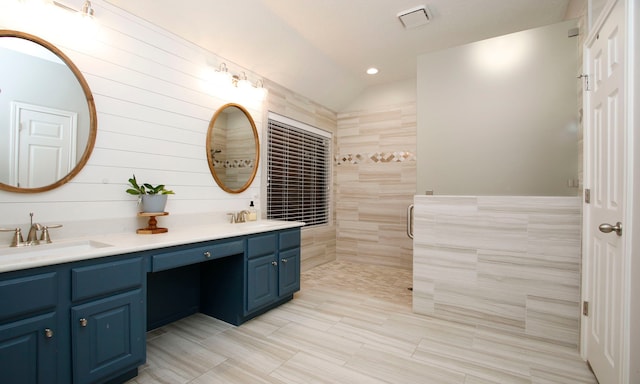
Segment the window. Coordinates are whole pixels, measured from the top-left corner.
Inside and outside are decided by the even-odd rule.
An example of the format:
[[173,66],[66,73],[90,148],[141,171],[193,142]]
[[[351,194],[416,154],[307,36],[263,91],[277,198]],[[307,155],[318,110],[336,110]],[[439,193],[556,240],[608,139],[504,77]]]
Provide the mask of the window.
[[267,146],[267,219],[305,222],[307,226],[327,224],[329,220],[331,153],[330,149],[332,140],[331,134],[288,118],[269,112]]

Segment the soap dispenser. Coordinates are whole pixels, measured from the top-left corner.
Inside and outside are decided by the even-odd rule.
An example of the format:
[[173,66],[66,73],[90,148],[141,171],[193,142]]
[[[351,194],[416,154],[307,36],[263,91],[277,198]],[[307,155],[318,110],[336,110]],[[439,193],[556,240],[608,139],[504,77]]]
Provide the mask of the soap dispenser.
[[257,211],[254,205],[254,202],[252,201],[251,200],[249,208],[248,221],[256,221],[257,219]]

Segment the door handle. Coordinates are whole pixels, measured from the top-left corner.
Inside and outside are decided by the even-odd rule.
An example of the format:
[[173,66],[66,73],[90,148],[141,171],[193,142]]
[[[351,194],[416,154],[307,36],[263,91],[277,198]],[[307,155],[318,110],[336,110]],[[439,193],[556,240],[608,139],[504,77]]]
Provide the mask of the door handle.
[[412,204],[408,206],[407,213],[407,226],[406,230],[407,232],[407,236],[412,239],[414,238],[413,227],[413,219],[414,205]]
[[615,226],[610,225],[612,224],[604,223],[599,226],[599,230],[604,233],[609,233],[614,232],[619,236],[623,235],[622,234],[622,224],[621,222],[617,222]]

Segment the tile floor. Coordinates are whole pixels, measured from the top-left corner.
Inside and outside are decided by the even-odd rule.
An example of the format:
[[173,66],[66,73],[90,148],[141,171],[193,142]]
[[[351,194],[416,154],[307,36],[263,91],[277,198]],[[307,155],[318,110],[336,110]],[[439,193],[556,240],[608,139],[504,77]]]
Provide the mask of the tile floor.
[[597,383],[576,350],[532,339],[525,339],[491,330],[428,318],[411,312],[411,293],[407,288],[411,281],[411,272],[401,269],[336,262],[314,268],[302,274],[302,288],[292,301],[238,327],[198,314],[148,333],[147,361],[131,384],[161,383],[224,384],[245,383],[390,383],[407,384],[411,383],[458,384],[517,383],[545,384],[556,383]]

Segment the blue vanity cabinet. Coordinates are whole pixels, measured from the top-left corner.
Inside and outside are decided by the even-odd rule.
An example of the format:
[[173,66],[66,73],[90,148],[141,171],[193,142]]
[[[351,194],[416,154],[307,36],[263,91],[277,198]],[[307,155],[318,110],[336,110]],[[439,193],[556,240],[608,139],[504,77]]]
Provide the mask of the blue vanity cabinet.
[[202,263],[201,274],[201,312],[232,324],[239,325],[293,298],[293,293],[300,289],[300,228],[294,228],[249,235],[241,237],[245,246],[242,254]]
[[0,382],[4,384],[19,383],[61,384],[120,383],[136,375],[138,366],[144,363],[146,355],[145,320],[145,272],[144,254],[131,254],[94,259],[64,264],[0,273]]
[[119,376],[123,372],[133,371],[132,376],[137,372],[137,367],[144,363],[146,347],[145,294],[145,270],[143,257],[135,256],[112,261],[95,263],[73,267],[70,272],[72,305],[70,312],[73,370],[73,383],[97,383],[103,380]]
[[300,267],[301,263],[300,256],[300,230],[297,228],[293,230],[285,231],[279,233],[279,253],[278,257],[279,265],[279,297],[285,297],[291,295],[300,289]]
[[[196,311],[238,325],[291,299],[300,286],[300,228],[294,228],[162,248],[15,271],[0,273],[0,384],[44,383],[51,384],[119,384],[136,376],[138,367],[146,361],[146,337],[148,318],[162,322]],[[167,298],[178,292],[174,301]]]
[[247,264],[246,299],[247,303],[246,312],[249,314],[258,309],[275,301],[278,296],[278,275],[277,242],[277,233],[268,233],[266,234],[253,236],[248,238],[247,243]]
[[65,337],[60,325],[58,301],[59,272],[53,270],[34,274],[21,272],[0,274],[0,382],[5,383],[54,383],[60,381],[61,367],[62,362],[58,355],[61,344],[64,343]]
[[300,289],[300,228],[292,229],[252,236],[247,239],[246,307],[245,314],[248,319],[264,311],[291,299],[294,293]]

